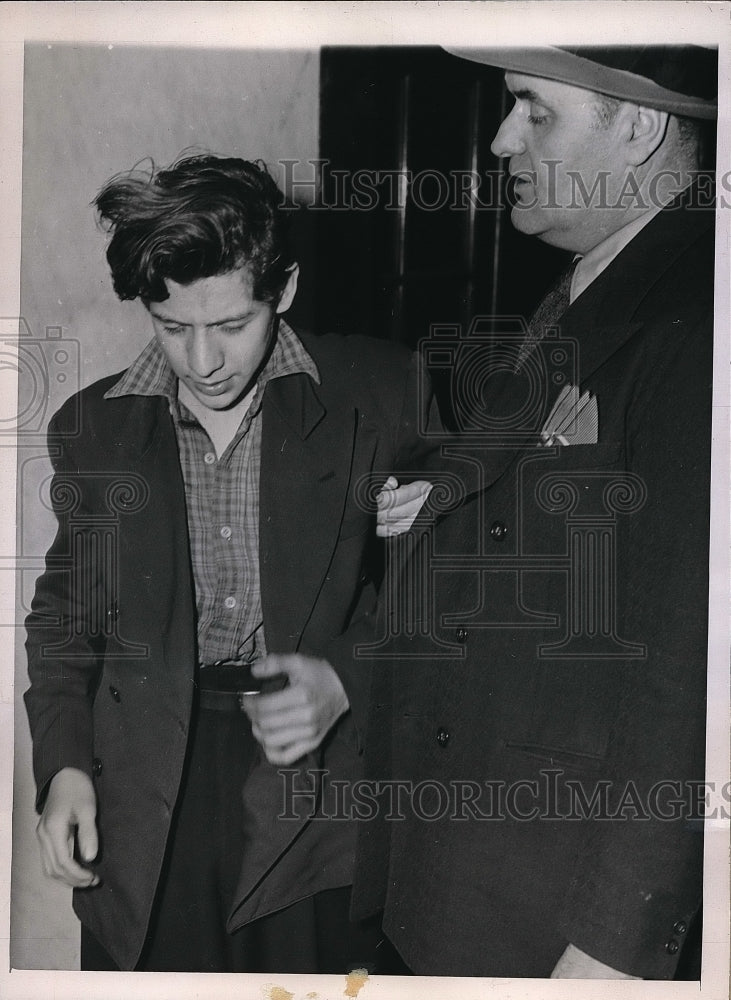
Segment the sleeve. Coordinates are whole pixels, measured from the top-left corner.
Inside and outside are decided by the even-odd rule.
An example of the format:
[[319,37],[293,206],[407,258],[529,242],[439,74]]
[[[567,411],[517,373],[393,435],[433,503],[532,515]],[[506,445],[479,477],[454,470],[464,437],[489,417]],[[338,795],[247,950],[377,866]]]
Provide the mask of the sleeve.
[[[391,435],[392,472],[403,482],[426,478],[431,470],[438,468],[439,450],[445,437],[430,377],[418,352],[413,352],[410,357],[401,395],[401,406],[395,409],[391,427],[383,430]],[[371,687],[371,660],[357,651],[373,646],[377,637],[377,588],[367,584],[363,589],[353,611],[347,630],[330,644],[327,658],[340,677],[348,698],[357,737],[358,749],[362,751]],[[392,544],[375,538],[372,543],[383,553],[383,546]]]
[[643,506],[626,517],[618,530],[617,563],[618,620],[623,636],[641,642],[647,649],[642,659],[603,664],[603,669],[615,672],[611,687],[618,699],[608,754],[606,775],[614,791],[612,820],[593,822],[576,868],[562,929],[568,940],[594,958],[625,973],[645,978],[672,979],[692,918],[700,906],[703,838],[697,790],[704,777],[708,592],[708,550],[710,483],[712,316],[688,335],[672,357],[665,357],[654,373],[654,391],[638,395],[628,415],[627,435],[631,469],[645,486]]
[[413,352],[411,359],[401,413],[397,425],[397,438],[393,473],[407,474],[403,478],[413,480],[428,476],[429,470],[438,468],[440,448],[446,437],[431,379],[425,365],[418,352]]
[[94,526],[84,493],[88,482],[71,455],[56,414],[49,427],[48,442],[54,473],[50,488],[51,501],[57,521],[56,535],[45,559],[45,570],[38,580],[30,612],[25,623],[27,634],[26,645],[30,686],[24,696],[33,744],[33,764],[37,790],[36,809],[42,810],[48,785],[53,776],[64,767],[75,767],[91,776],[93,735],[92,716],[93,700],[99,677],[104,646],[104,617],[103,548],[96,543]]

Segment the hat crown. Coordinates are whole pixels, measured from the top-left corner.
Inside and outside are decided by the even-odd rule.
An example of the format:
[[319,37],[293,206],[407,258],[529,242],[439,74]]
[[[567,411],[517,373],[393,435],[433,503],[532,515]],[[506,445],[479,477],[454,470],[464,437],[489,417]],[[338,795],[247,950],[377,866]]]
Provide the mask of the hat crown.
[[715,98],[717,93],[717,58],[716,51],[693,45],[673,46],[560,46],[561,50],[609,68],[634,74],[650,80],[666,90],[707,100]]
[[447,48],[452,54],[469,61],[556,81],[678,115],[706,119],[715,119],[717,115],[717,49],[691,45],[678,46],[572,46],[529,48]]

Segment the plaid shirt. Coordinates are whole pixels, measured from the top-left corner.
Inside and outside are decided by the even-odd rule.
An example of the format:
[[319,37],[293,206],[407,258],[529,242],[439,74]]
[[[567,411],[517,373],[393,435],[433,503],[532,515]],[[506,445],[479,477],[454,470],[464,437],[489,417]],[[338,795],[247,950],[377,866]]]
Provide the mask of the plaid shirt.
[[238,429],[222,456],[218,458],[208,435],[191,412],[177,398],[177,380],[155,338],[104,398],[128,395],[166,396],[175,426],[185,490],[197,610],[198,658],[203,664],[224,660],[250,660],[266,653],[262,615],[259,567],[259,484],[261,449],[261,409],[264,390],[269,380],[298,372],[308,374],[319,384],[318,368],[292,329],[280,319],[277,342],[258,380],[254,397]]

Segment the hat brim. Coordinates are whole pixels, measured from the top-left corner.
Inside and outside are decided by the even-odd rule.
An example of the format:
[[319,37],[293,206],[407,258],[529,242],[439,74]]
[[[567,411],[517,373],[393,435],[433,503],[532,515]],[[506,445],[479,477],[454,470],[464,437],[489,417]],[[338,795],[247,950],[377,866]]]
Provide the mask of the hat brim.
[[519,73],[556,81],[678,115],[711,120],[717,118],[717,101],[691,96],[666,89],[650,79],[628,71],[609,67],[556,47],[530,48],[458,48],[445,46],[446,51],[462,59]]

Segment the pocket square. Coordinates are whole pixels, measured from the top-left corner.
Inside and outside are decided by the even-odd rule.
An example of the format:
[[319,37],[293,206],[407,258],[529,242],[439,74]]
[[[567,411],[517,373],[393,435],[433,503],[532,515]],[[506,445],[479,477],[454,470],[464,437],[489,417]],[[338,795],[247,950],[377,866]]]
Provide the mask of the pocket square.
[[540,444],[544,446],[560,445],[596,444],[598,440],[598,408],[597,399],[587,390],[581,395],[577,386],[567,385],[561,392],[542,429]]

